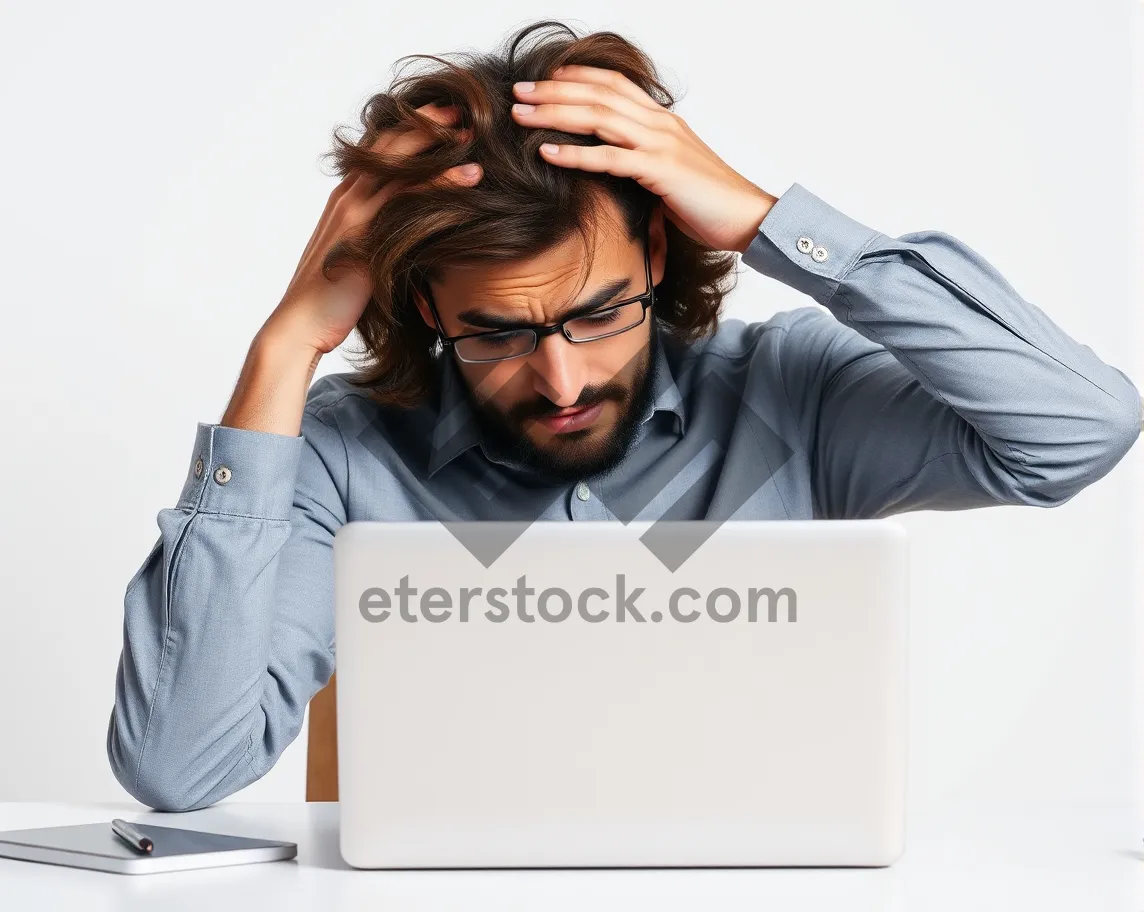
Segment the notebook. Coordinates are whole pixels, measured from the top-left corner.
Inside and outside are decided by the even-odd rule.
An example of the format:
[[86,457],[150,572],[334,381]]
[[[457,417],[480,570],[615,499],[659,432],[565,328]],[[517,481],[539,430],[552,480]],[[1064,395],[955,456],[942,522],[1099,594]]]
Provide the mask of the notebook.
[[0,858],[9,858],[129,874],[153,873],[291,859],[297,855],[297,843],[212,833],[132,821],[132,825],[155,843],[152,853],[142,853],[132,848],[115,835],[109,821],[99,823],[5,831],[0,831]]

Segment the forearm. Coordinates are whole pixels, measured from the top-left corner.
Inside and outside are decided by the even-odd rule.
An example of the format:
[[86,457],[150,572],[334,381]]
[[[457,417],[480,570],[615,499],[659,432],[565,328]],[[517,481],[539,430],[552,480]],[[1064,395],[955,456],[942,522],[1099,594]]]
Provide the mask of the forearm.
[[339,493],[314,447],[341,448],[338,432],[305,413],[309,385],[318,357],[274,332],[263,332],[253,341],[231,402],[220,424],[199,423],[181,494],[173,508],[158,511],[160,538],[127,587],[124,602],[123,648],[116,677],[115,701],[107,732],[107,752],[114,774],[128,792],[144,803],[163,810],[187,810],[213,803],[261,777],[298,733],[309,697],[327,681],[332,670],[331,543],[334,530],[345,520]]
[[293,436],[299,434],[308,389],[322,353],[295,341],[287,330],[267,323],[252,342],[231,399],[219,423],[223,426]]
[[[991,264],[961,241],[939,231],[921,231],[892,238],[848,218],[796,184],[768,213],[744,258],[745,263],[812,296],[841,322],[890,352],[929,395],[948,408],[923,412],[936,424],[916,429],[917,435],[942,434],[980,479],[1042,503],[1059,503],[1115,466],[1140,433],[1140,392],[1121,371],[1101,360],[1090,348],[1075,341],[1035,306],[1022,298]],[[902,408],[902,402],[887,400],[885,407]]]
[[[116,776],[132,795],[153,807],[178,810],[211,802],[255,779],[260,772],[253,767],[270,714],[281,712],[281,701],[266,693],[273,686],[267,671],[272,644],[272,624],[284,596],[278,591],[280,563],[291,532],[291,511],[303,438],[199,424],[190,458],[191,467],[176,507],[158,511],[159,541],[128,586],[124,598],[123,649],[116,678],[115,703],[108,731],[108,755]],[[215,475],[220,466],[227,466],[230,476]],[[291,599],[308,593],[291,592]]]

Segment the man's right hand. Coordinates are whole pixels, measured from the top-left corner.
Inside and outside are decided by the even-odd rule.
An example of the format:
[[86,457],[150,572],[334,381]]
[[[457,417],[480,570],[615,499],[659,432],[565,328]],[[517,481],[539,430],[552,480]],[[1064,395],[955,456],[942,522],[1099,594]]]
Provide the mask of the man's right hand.
[[[374,190],[372,177],[352,171],[334,188],[283,297],[253,341],[228,408],[219,423],[226,426],[297,436],[310,382],[321,356],[338,347],[355,327],[371,296],[370,278],[363,267],[341,267],[333,271],[331,280],[323,277],[321,265],[332,248],[340,240],[367,227],[383,205],[398,189],[391,183]],[[428,145],[431,139],[422,129],[402,132],[385,131],[371,148],[393,154],[413,154]],[[447,170],[422,186],[443,182],[472,186],[483,177],[479,164],[472,175],[464,173],[465,164]],[[416,110],[441,124],[455,124],[457,107],[427,104]],[[471,131],[460,130],[461,138]]]
[[[304,251],[283,298],[264,326],[265,332],[276,337],[286,336],[313,352],[316,359],[338,347],[346,338],[359,320],[371,294],[370,278],[363,267],[342,267],[334,271],[332,281],[322,276],[322,262],[335,243],[366,228],[382,206],[399,189],[391,182],[374,191],[372,178],[352,171],[332,191],[319,221]],[[431,139],[422,129],[402,132],[385,131],[371,148],[393,155],[413,154],[429,144]],[[449,169],[422,186],[443,182],[471,186],[481,179],[481,167],[473,164],[477,171],[471,176],[463,172],[464,164]],[[440,107],[428,103],[417,111],[438,123],[450,125],[456,122],[457,110],[453,105]],[[462,136],[471,131],[463,130],[458,132]]]

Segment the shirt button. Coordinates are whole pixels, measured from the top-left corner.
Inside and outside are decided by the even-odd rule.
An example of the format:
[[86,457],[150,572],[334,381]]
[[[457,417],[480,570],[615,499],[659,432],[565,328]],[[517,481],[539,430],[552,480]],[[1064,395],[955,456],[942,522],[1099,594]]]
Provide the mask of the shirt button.
[[232,474],[231,470],[226,465],[221,465],[214,471],[214,478],[217,483],[223,486],[231,480]]
[[201,458],[197,458],[194,467],[194,474],[196,478],[201,477],[203,470],[203,462]]
[[797,239],[796,246],[799,251],[804,254],[810,253],[814,245],[812,239],[806,236],[801,236]]
[[828,256],[828,251],[823,246],[815,246],[811,253],[811,258],[817,262],[822,262],[826,260]]
[[588,501],[591,495],[589,487],[586,482],[580,481],[576,487],[576,496],[582,501]]

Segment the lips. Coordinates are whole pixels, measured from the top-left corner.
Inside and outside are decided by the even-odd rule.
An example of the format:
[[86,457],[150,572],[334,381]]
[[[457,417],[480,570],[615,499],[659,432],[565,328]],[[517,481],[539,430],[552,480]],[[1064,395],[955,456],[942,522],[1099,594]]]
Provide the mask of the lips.
[[573,410],[567,409],[552,415],[535,419],[545,429],[554,433],[567,432],[589,426],[599,415],[605,403],[601,402],[594,405]]

